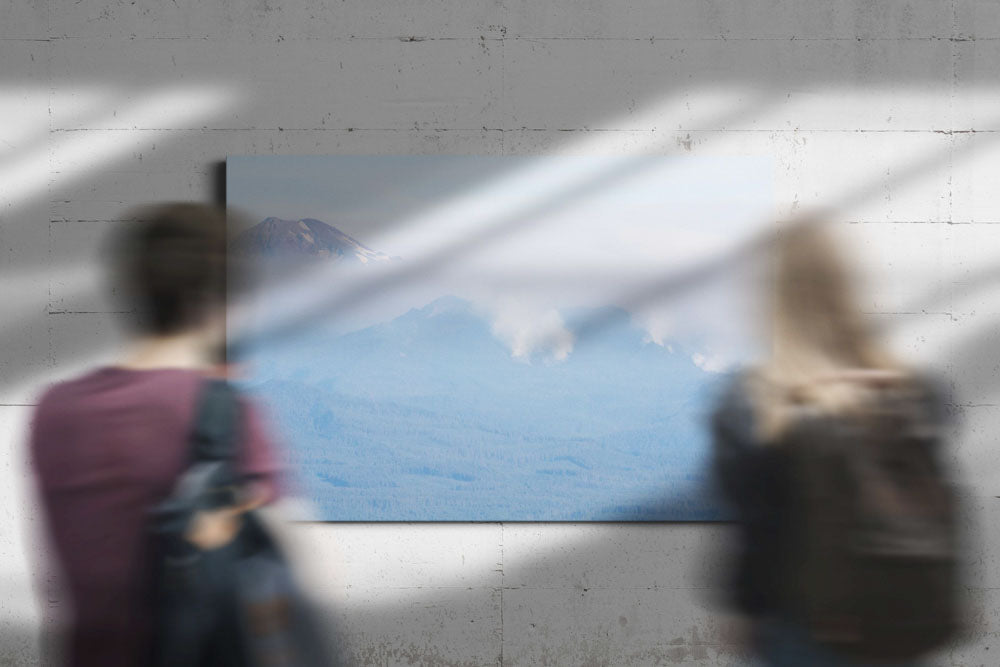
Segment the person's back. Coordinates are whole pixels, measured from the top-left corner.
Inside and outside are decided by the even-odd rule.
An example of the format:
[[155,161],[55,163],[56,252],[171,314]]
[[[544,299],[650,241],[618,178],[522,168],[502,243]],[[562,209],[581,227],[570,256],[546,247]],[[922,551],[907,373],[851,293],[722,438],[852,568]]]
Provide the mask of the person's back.
[[[863,387],[871,402],[864,415],[829,416],[804,405],[775,443],[762,441],[753,407],[753,373],[745,373],[733,379],[718,406],[713,421],[716,475],[740,525],[739,552],[731,588],[734,605],[753,620],[757,650],[773,665],[842,665],[891,664],[926,653],[953,637],[961,620],[957,597],[957,553],[955,496],[941,460],[946,408],[944,396],[937,383],[924,378],[898,375],[893,388]],[[892,421],[887,430],[878,421]]]
[[[121,254],[124,274],[146,324],[138,333],[136,346],[115,366],[101,368],[51,388],[41,397],[33,422],[31,454],[63,589],[69,602],[68,656],[70,664],[103,666],[149,664],[151,622],[148,526],[150,508],[167,497],[189,462],[191,430],[200,389],[213,368],[213,356],[222,343],[224,256],[224,216],[203,206],[181,205],[153,210],[152,221],[139,227]],[[276,467],[268,441],[254,412],[245,404],[240,451],[240,472],[263,483],[253,490],[262,499],[273,496]]]
[[780,232],[770,328],[772,354],[757,367],[736,377],[723,395],[712,418],[715,477],[738,522],[739,544],[731,588],[733,606],[746,616],[757,654],[772,667],[857,665],[920,658],[952,637],[958,622],[954,497],[939,449],[944,442],[946,401],[937,385],[895,361],[874,336],[851,293],[846,268],[815,223],[806,223]]

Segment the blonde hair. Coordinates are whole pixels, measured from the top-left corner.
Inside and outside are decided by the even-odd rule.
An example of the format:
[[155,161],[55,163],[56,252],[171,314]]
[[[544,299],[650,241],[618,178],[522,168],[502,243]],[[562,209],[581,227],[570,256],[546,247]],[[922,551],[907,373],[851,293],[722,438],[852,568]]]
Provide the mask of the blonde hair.
[[854,296],[849,271],[827,229],[817,222],[809,221],[786,226],[777,236],[772,311],[772,353],[770,359],[749,377],[751,395],[758,418],[759,434],[763,442],[776,442],[803,408],[831,415],[847,415],[866,405],[878,383],[850,381],[854,379],[881,380],[900,377],[901,367],[880,344],[860,310]]

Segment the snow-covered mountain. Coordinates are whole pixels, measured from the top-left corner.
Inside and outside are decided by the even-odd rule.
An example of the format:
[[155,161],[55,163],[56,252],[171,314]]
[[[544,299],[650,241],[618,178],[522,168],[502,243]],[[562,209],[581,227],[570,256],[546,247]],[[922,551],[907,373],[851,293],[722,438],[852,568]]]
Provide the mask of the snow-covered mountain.
[[275,217],[270,217],[239,234],[232,242],[231,247],[236,254],[291,259],[332,259],[367,264],[393,261],[393,257],[370,248],[325,222],[315,219],[287,220]]

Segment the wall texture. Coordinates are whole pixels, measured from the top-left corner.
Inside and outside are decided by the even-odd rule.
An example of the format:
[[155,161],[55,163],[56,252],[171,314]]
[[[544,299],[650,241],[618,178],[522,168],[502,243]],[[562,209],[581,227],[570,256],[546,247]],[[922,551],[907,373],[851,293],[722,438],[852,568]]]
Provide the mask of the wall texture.
[[[33,665],[39,658],[38,619],[59,610],[59,599],[35,593],[44,582],[38,524],[23,463],[23,434],[38,387],[107,357],[117,343],[115,304],[101,295],[99,244],[132,204],[163,199],[212,200],[218,193],[217,165],[230,153],[491,154],[578,153],[774,156],[777,212],[825,204],[850,235],[872,279],[864,305],[909,358],[940,370],[957,388],[954,409],[963,424],[953,457],[966,473],[971,501],[970,595],[978,604],[970,641],[940,655],[941,665],[997,664],[1000,460],[992,450],[1000,416],[1000,202],[993,192],[1000,178],[1000,8],[994,2],[901,0],[632,0],[615,4],[590,0],[332,0],[0,0],[0,425],[4,434],[0,495],[0,663]],[[726,665],[735,660],[711,608],[711,554],[723,538],[720,527],[700,525],[352,525],[296,525],[288,536],[352,663],[366,665]]]

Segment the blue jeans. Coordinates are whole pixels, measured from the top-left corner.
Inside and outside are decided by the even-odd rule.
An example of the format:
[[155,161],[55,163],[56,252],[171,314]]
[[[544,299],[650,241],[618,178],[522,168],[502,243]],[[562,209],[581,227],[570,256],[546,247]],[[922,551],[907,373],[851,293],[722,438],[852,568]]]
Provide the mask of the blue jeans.
[[[839,655],[812,640],[804,629],[796,623],[785,620],[770,620],[761,622],[758,629],[757,644],[758,660],[755,664],[764,667],[866,667],[871,663],[861,663]],[[901,663],[877,663],[877,667],[920,667],[918,662],[908,661]]]

